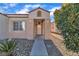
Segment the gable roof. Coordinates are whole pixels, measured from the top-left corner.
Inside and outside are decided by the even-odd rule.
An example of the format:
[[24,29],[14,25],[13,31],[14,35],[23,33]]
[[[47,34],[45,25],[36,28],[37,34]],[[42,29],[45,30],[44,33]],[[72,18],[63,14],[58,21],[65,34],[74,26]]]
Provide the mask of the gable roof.
[[[48,11],[42,8],[38,7],[39,8],[36,8],[28,12],[28,13],[32,13],[31,12],[36,10],[39,9],[40,9],[49,13],[51,12],[49,11]],[[7,15],[30,15],[28,14],[6,14],[0,13],[1,14],[7,17],[9,16]]]
[[31,12],[36,10],[39,9],[40,9],[49,13],[50,13],[50,12],[42,8],[38,7],[39,8],[36,8],[30,11],[29,13],[31,13]]
[[5,16],[8,17],[6,14],[0,13],[0,14]]

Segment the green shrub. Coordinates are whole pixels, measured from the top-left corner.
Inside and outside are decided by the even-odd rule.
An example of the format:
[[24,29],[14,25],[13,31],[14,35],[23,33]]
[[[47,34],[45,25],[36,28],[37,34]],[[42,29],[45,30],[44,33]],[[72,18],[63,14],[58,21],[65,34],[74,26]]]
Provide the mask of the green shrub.
[[11,55],[13,50],[14,49],[16,45],[14,41],[10,40],[6,40],[5,42],[1,42],[0,45],[0,51],[3,53],[5,53],[5,55]]
[[74,52],[78,52],[79,50],[79,4],[63,4],[61,9],[57,14],[56,10],[54,14],[55,16],[55,21],[57,22],[55,22],[58,29],[62,31],[62,34],[65,40],[64,41],[64,42],[66,46],[66,48],[67,48],[74,51]]

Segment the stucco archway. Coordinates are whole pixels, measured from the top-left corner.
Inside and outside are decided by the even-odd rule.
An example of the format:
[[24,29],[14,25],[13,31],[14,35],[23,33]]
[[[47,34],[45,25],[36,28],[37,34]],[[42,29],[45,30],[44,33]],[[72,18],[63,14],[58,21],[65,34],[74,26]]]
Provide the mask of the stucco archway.
[[34,19],[34,37],[38,36],[39,35],[44,36],[45,33],[43,32],[45,31],[44,28],[44,19]]

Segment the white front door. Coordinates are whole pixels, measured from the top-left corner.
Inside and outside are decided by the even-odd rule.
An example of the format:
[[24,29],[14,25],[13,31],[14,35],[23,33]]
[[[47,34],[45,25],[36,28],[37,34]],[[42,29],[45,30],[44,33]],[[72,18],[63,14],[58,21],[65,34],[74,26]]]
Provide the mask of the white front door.
[[37,35],[40,35],[41,33],[41,24],[38,24],[37,27]]

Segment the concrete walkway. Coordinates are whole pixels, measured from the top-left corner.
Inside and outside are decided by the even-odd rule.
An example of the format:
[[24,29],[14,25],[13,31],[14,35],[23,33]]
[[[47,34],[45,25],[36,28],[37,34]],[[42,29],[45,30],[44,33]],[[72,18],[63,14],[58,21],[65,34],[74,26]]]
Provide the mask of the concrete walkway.
[[47,50],[43,40],[45,40],[41,37],[37,37],[39,38],[35,38],[35,41],[32,48],[31,52],[31,56],[48,56]]

